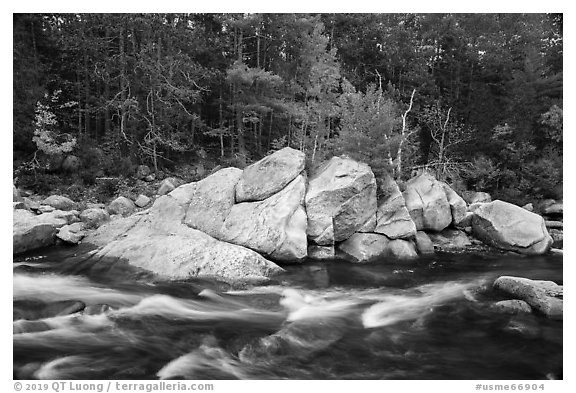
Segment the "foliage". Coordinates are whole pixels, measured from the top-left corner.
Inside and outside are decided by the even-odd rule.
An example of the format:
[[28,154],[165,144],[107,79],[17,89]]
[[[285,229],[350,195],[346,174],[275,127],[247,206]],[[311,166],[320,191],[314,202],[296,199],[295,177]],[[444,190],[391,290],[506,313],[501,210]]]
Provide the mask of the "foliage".
[[[57,118],[49,104],[44,104],[38,101],[36,106],[34,128],[34,135],[33,140],[36,144],[39,150],[48,155],[59,155],[63,153],[68,153],[72,151],[76,145],[76,139],[69,134],[59,132]],[[52,105],[56,105],[62,90],[57,90],[50,97],[46,93],[44,98]],[[74,107],[77,103],[73,101],[69,101],[59,105],[57,105],[58,109]]]

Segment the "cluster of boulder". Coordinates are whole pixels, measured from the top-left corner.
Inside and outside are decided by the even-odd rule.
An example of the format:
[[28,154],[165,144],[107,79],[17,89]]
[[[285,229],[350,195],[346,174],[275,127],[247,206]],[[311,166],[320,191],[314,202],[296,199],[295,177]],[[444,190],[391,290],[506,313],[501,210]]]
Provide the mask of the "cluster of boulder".
[[[284,148],[241,170],[236,168],[223,168],[199,181],[175,187],[171,179],[165,179],[158,192],[158,197],[149,209],[133,214],[135,202],[123,197],[116,199],[105,209],[97,208],[73,213],[70,220],[61,219],[63,206],[42,202],[57,209],[51,213],[55,218],[50,222],[51,230],[66,238],[77,239],[86,227],[99,228],[88,233],[84,241],[100,247],[90,258],[116,258],[169,278],[213,277],[230,282],[262,281],[283,270],[272,261],[284,263],[301,262],[307,258],[324,259],[343,256],[358,263],[384,257],[406,259],[433,252],[435,248],[465,247],[471,243],[469,234],[491,246],[524,254],[541,254],[549,251],[552,241],[542,217],[525,209],[500,201],[492,201],[482,193],[465,195],[469,203],[446,184],[425,173],[410,180],[400,188],[391,176],[382,180],[379,190],[371,167],[344,156],[330,159],[309,179],[306,174],[304,153],[290,148]],[[19,215],[26,216],[32,222],[34,213],[23,209],[14,219],[14,254],[31,249],[16,245],[25,221]],[[135,201],[140,208],[151,203],[150,198]],[[118,219],[95,218],[98,214],[115,215]]]

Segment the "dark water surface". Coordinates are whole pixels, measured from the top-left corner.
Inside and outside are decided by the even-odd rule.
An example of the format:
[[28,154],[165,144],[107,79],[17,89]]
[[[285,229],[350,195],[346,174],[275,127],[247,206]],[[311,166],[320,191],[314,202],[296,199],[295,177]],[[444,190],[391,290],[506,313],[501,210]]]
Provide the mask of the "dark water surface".
[[526,257],[504,255],[438,254],[433,257],[402,264],[383,261],[360,265],[337,261],[285,267],[288,272],[267,285],[238,288],[210,281],[194,280],[172,283],[151,280],[146,274],[137,274],[119,267],[92,266],[70,257],[71,249],[53,249],[42,254],[28,255],[14,261],[14,377],[25,379],[146,379],[169,378],[204,379],[562,379],[562,321],[551,321],[538,315],[516,316],[498,314],[489,306],[506,297],[492,289],[493,280],[502,274],[562,282],[562,256]]

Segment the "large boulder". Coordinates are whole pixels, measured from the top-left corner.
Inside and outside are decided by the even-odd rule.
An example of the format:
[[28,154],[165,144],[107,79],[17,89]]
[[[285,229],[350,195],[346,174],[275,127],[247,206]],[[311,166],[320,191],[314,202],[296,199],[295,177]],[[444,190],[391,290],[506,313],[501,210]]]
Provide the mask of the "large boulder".
[[123,196],[120,196],[111,202],[107,208],[108,213],[112,215],[117,214],[124,216],[130,215],[134,212],[136,207],[133,201]]
[[275,260],[284,261],[299,261],[307,256],[307,238],[306,234],[307,222],[306,212],[303,205],[306,188],[306,180],[303,175],[299,175],[281,191],[260,202],[246,202],[233,205],[224,222],[220,235],[215,237],[225,241],[253,249]]
[[494,283],[494,288],[502,291],[517,299],[523,300],[533,308],[551,319],[563,319],[563,287],[551,281],[533,280],[527,278],[508,276],[500,276]]
[[427,173],[422,174],[409,180],[406,184],[406,188],[403,194],[408,211],[414,222],[417,230],[422,230],[441,231],[452,223],[452,216],[451,207],[449,203],[445,192],[441,184],[431,175]]
[[417,253],[414,245],[412,242],[400,239],[391,240],[383,235],[372,233],[355,233],[348,239],[338,245],[339,250],[352,257],[353,261],[358,262],[368,262],[377,258],[384,257],[396,259],[411,259],[417,257]]
[[435,252],[434,245],[432,241],[426,232],[422,231],[417,231],[415,238],[415,243],[418,253],[423,255],[428,254],[434,254]]
[[455,226],[460,225],[462,221],[466,218],[467,210],[467,205],[464,199],[460,196],[447,184],[441,181],[440,183],[446,195],[448,202],[450,206],[452,218],[452,224]]
[[87,228],[97,228],[106,222],[110,220],[110,216],[108,212],[101,208],[90,208],[86,209],[80,213],[80,220],[85,224]]
[[374,175],[369,166],[345,157],[333,157],[321,167],[316,175],[310,179],[306,199],[306,210],[308,217],[308,237],[318,245],[329,245],[347,239],[360,228],[375,214],[377,209],[376,190],[376,183]]
[[73,218],[68,213],[59,210],[49,213],[37,215],[26,210],[13,210],[13,254],[17,254],[36,249],[52,245],[55,243],[58,229],[72,222]]
[[232,284],[267,282],[270,276],[280,273],[282,269],[255,252],[246,248],[217,240],[201,231],[188,227],[182,223],[185,217],[187,204],[167,195],[157,199],[149,211],[113,221],[106,224],[87,236],[83,242],[102,247],[90,257],[97,261],[124,260],[129,264],[154,273],[161,277],[169,279],[183,279],[193,277],[217,279]]
[[276,152],[245,168],[236,186],[236,203],[248,201],[261,201],[275,194],[281,190],[292,181],[304,170],[305,164],[305,154],[301,151],[286,147]]
[[47,205],[52,207],[55,209],[65,211],[74,210],[77,208],[77,204],[72,200],[66,197],[57,195],[51,195],[42,201],[42,205]]
[[377,211],[377,223],[374,232],[386,235],[389,239],[409,238],[414,237],[416,233],[416,227],[407,209],[404,198],[397,184],[391,176],[387,175],[384,179],[381,187],[383,194],[381,201]]
[[222,169],[198,182],[194,183],[194,187],[189,189],[190,192],[185,196],[190,202],[186,213],[185,224],[191,227],[202,231],[214,237],[218,238],[222,238],[222,228],[235,202],[235,188],[243,173],[241,169],[231,167]]
[[474,211],[474,215],[472,219],[472,228],[474,236],[491,246],[524,254],[534,255],[546,253],[550,248],[553,241],[548,232],[543,218],[518,206],[498,200],[481,205]]

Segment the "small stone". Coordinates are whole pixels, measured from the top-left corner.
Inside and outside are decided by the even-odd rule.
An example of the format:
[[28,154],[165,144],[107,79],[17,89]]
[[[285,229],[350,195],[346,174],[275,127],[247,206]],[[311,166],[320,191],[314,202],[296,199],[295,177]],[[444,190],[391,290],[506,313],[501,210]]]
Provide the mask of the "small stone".
[[39,212],[42,213],[50,213],[56,210],[54,207],[46,205],[40,205],[38,209]]
[[119,214],[125,216],[132,214],[134,212],[135,208],[134,202],[124,196],[120,196],[110,203],[107,210],[111,215],[115,214]]
[[534,207],[532,203],[529,203],[521,207],[528,211],[532,212],[534,211]]
[[60,239],[67,243],[74,244],[78,244],[86,236],[85,225],[81,222],[77,222],[77,223],[66,225],[60,228],[56,236]]
[[161,184],[161,185],[158,190],[157,194],[161,196],[167,194],[172,191],[176,188],[174,184],[172,183],[170,179],[165,179]]
[[147,175],[143,180],[147,182],[154,182],[152,181],[156,180],[156,175],[154,174],[149,174],[151,175]]
[[139,195],[135,202],[135,205],[141,208],[145,207],[146,206],[150,203],[151,199],[145,195],[141,194],[142,195]]

